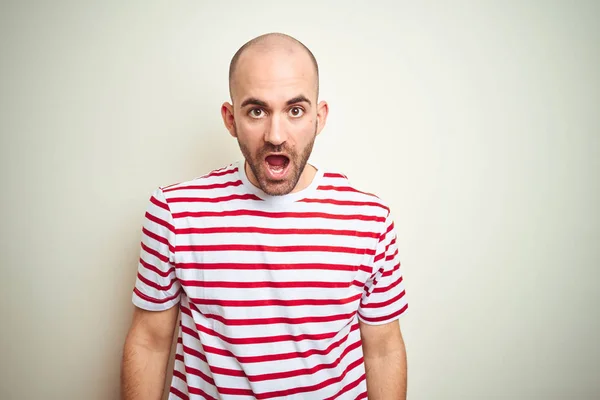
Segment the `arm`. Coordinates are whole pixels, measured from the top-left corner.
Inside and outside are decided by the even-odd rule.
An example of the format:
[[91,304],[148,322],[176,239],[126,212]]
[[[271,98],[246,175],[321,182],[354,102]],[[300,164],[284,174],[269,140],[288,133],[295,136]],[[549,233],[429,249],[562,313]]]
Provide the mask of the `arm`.
[[362,340],[368,395],[368,400],[406,400],[407,378],[407,363],[404,343],[400,329],[399,322],[396,320],[383,325],[371,325],[360,322],[360,328]]
[[164,311],[147,311],[136,307],[133,316],[133,321],[124,344],[121,374],[121,396],[123,400],[159,400],[162,396],[165,384],[166,370],[168,364],[179,307],[173,307]]
[[173,251],[176,241],[173,217],[163,192],[160,188],[155,190],[147,205],[142,232],[140,256],[136,281],[132,296],[132,302],[136,306],[132,323],[125,342],[121,370],[121,395],[123,400],[157,400],[161,398],[165,384],[166,372],[173,340],[173,335],[179,312],[178,303],[180,299],[181,287],[175,272]]

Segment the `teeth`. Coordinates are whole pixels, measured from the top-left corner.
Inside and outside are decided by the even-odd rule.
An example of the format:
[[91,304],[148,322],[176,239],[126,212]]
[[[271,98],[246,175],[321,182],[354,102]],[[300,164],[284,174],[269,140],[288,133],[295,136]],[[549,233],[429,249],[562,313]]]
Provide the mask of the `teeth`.
[[283,166],[279,166],[269,165],[269,169],[273,172],[275,173],[279,173],[283,171],[284,169],[284,167]]

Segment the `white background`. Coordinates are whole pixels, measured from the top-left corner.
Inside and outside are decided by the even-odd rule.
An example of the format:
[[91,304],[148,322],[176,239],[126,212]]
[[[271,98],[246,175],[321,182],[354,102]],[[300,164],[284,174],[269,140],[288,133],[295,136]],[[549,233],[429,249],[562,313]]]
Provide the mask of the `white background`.
[[278,31],[293,35],[312,49],[321,66],[321,98],[330,102],[330,120],[316,143],[313,161],[347,174],[355,186],[377,194],[390,204],[396,219],[410,312],[401,320],[409,358],[409,399],[588,399],[600,397],[599,301],[600,227],[598,208],[600,201],[600,5],[593,1],[450,2],[282,1],[109,1],[2,1],[0,8],[1,255],[0,296],[0,399],[117,399],[121,350],[132,312],[130,299],[136,273],[142,216],[153,188],[189,179],[242,158],[236,144],[221,123],[219,107],[227,98],[227,69],[231,56],[244,42],[262,33]]

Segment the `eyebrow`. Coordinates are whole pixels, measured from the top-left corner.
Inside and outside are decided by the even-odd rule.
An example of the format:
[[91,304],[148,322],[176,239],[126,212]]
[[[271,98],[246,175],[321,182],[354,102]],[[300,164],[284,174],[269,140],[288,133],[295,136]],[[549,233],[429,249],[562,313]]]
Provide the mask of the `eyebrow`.
[[286,102],[286,105],[290,105],[292,104],[304,102],[308,103],[308,105],[311,105],[311,103],[309,99],[307,99],[304,95],[300,95],[291,99]]
[[263,107],[268,107],[267,103],[263,101],[256,98],[250,97],[242,102],[241,106],[242,108],[248,105],[255,105]]
[[[241,104],[241,108],[242,108],[248,105],[254,105],[266,108],[268,108],[268,104],[266,102],[259,99],[258,98],[250,97],[242,102]],[[311,105],[311,104],[310,100],[303,95],[299,95],[291,99],[286,102],[286,105],[289,105],[297,103],[305,102]]]

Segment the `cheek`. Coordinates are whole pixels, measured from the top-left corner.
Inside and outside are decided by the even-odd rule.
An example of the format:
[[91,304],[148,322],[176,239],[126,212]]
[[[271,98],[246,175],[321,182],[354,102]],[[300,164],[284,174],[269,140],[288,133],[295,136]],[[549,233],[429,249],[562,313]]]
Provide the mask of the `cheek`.
[[299,121],[295,123],[291,126],[292,135],[296,143],[304,145],[305,144],[311,142],[315,133],[315,119],[304,119],[306,120]]
[[252,142],[259,140],[264,136],[264,128],[262,123],[243,121],[237,125],[237,132],[239,137],[245,141]]

